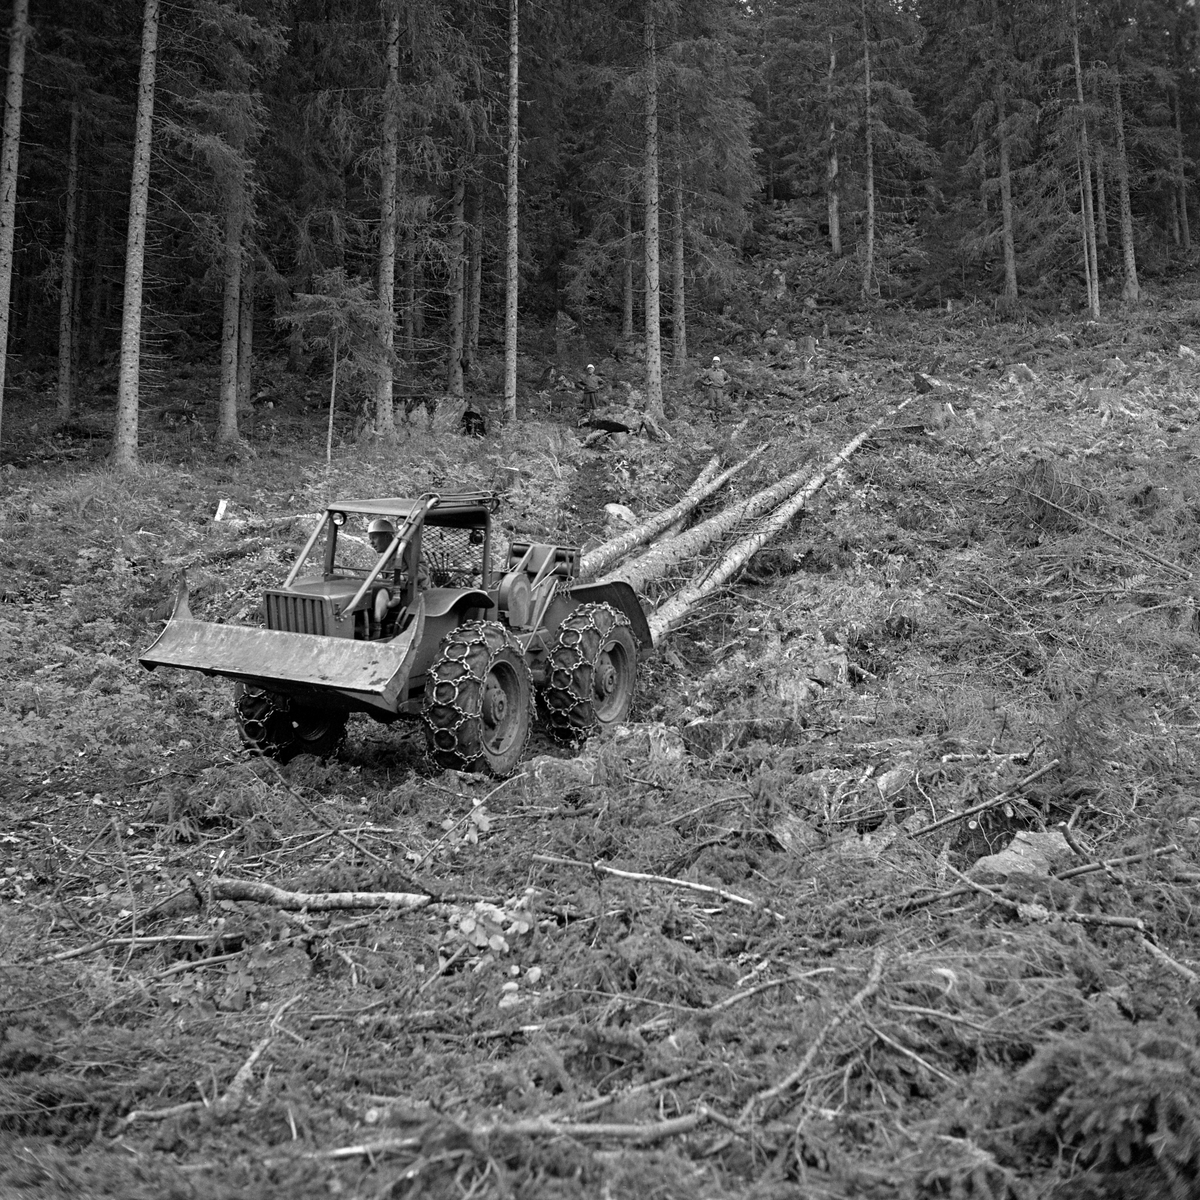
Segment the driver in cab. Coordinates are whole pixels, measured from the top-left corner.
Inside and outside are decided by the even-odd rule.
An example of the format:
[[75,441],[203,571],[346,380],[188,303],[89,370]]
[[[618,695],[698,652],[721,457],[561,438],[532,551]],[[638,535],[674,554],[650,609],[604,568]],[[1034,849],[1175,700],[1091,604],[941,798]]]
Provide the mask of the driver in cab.
[[[368,525],[368,540],[374,552],[378,555],[384,554],[395,538],[395,528],[392,522],[385,518],[374,518]],[[411,565],[412,544],[405,547],[400,564],[396,566],[393,555],[380,571],[380,578],[384,579],[389,571],[393,571],[393,585],[402,592],[407,586]],[[417,583],[419,588],[426,588],[431,585],[423,562],[417,571]]]

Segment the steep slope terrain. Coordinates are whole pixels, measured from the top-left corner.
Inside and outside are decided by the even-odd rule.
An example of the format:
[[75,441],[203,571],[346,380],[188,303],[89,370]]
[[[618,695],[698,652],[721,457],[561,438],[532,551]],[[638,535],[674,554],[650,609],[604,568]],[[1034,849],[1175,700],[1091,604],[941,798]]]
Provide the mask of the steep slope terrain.
[[[313,460],[324,435],[286,407],[259,416],[246,456],[225,461],[198,429],[154,428],[151,467],[124,479],[103,467],[99,416],[67,439],[31,432],[2,476],[0,662],[5,772],[0,891],[0,1193],[16,1196],[821,1196],[1191,1196],[1200,1167],[1194,887],[1200,880],[1196,732],[1198,300],[1183,288],[1170,304],[1098,324],[987,323],[983,312],[838,318],[814,349],[797,328],[718,343],[737,385],[734,411],[714,425],[681,379],[669,388],[669,441],[609,438],[585,448],[572,393],[529,397],[520,422],[477,441],[419,410],[393,449],[345,427],[332,465]],[[766,441],[768,448],[710,507],[832,452],[914,392],[918,397],[847,463],[802,516],[643,664],[633,721],[572,755],[539,738],[512,780],[431,771],[415,730],[355,720],[339,757],[277,766],[239,751],[226,684],[135,664],[167,613],[175,574],[186,566],[209,619],[247,621],[330,496],[464,486],[500,489],[507,534],[597,544],[612,502],[642,514],[671,503],[716,449],[727,461]],[[341,892],[405,894],[404,908],[323,912],[319,897]],[[309,896],[233,899],[239,879]],[[648,605],[706,566],[698,562],[656,585]],[[635,365],[604,363],[610,380],[636,382]]]

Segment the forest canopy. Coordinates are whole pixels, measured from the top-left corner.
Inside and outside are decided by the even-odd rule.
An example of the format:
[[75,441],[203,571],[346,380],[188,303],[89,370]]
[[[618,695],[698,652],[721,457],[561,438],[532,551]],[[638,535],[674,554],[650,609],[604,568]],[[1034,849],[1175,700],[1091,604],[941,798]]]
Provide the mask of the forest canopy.
[[[340,314],[360,335],[339,349],[381,380],[376,400],[407,376],[432,378],[460,397],[482,344],[500,344],[507,291],[526,325],[559,313],[657,337],[656,307],[678,364],[686,359],[686,309],[714,314],[736,298],[736,267],[754,259],[763,215],[783,216],[791,253],[776,284],[823,301],[932,301],[984,293],[1003,305],[1072,303],[1099,315],[1101,296],[1137,301],[1144,276],[1165,273],[1189,251],[1200,55],[1200,6],[1189,0],[689,0],[427,0],[183,0],[177,3],[16,0],[8,38],[8,128],[19,127],[19,153],[0,189],[16,199],[9,227],[9,352],[58,358],[60,416],[68,416],[83,380],[119,357],[124,408],[136,413],[137,383],[159,356],[222,355],[219,437],[237,439],[237,413],[248,405],[253,332],[305,352],[296,313],[336,277],[362,311]],[[136,251],[130,214],[145,227]]]

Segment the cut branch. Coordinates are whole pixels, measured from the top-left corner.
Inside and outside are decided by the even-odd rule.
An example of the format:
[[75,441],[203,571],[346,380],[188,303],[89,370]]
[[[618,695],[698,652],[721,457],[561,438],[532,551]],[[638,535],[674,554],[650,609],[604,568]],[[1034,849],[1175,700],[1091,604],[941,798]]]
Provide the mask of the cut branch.
[[223,878],[213,880],[207,890],[212,898],[218,900],[248,901],[267,904],[286,911],[325,911],[355,909],[397,909],[413,911],[428,907],[439,909],[442,905],[434,905],[432,896],[425,894],[389,892],[355,892],[309,893],[287,891],[268,884],[255,881]]
[[783,915],[770,909],[758,902],[723,889],[679,878],[627,871],[607,866],[598,862],[590,863],[557,856],[533,854],[533,861],[554,865],[561,865],[588,868],[598,873],[632,881],[654,883],[714,896],[727,901],[760,910],[780,920],[784,919]]

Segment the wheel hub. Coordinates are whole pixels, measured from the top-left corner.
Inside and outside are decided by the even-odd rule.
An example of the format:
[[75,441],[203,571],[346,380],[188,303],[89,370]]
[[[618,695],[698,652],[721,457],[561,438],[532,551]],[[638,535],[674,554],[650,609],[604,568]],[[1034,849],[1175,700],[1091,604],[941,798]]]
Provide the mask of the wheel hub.
[[505,721],[508,710],[508,703],[507,696],[502,686],[490,679],[483,698],[482,715],[485,723],[490,726],[500,725]]

